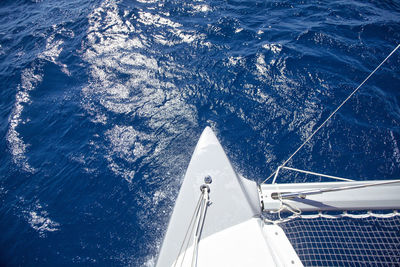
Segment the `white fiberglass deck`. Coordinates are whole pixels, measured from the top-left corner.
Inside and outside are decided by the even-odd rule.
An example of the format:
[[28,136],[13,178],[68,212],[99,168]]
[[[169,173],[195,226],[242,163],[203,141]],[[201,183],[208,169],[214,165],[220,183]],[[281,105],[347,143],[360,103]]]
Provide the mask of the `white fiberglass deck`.
[[[265,225],[261,217],[261,209],[258,191],[256,183],[241,177],[235,173],[219,142],[211,129],[207,127],[203,132],[193,154],[178,196],[161,249],[157,263],[157,267],[183,266],[211,267],[230,266],[303,266],[281,228],[273,225]],[[207,195],[199,189],[206,183],[207,177],[211,177],[212,182],[207,183],[210,191]],[[202,193],[208,200],[206,209],[202,210],[203,205],[196,204],[201,203]],[[199,227],[201,231],[198,243],[194,234]],[[197,214],[204,214],[204,221],[202,215],[198,218]]]
[[[197,267],[213,267],[228,266],[233,267],[256,266],[303,266],[282,229],[278,226],[274,225],[265,225],[261,219],[254,218],[237,225],[228,228],[213,235],[204,238],[199,245]],[[182,253],[178,259],[172,266],[192,266],[192,262],[193,246]]]

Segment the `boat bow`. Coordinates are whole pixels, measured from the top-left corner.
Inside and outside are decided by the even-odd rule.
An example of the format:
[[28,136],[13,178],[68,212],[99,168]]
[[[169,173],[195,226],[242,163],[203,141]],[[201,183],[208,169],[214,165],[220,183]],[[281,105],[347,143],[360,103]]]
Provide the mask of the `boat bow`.
[[[282,230],[278,226],[265,226],[260,216],[261,210],[257,184],[236,174],[219,142],[211,128],[207,127],[203,132],[194,151],[180,190],[159,255],[157,263],[157,267],[178,266],[258,266],[267,264],[278,265],[286,265],[280,260],[279,253],[271,247],[279,246],[286,247],[295,254],[288,259],[293,267],[294,262],[301,264]],[[204,209],[200,208],[204,187],[208,192],[207,199],[203,204]],[[192,235],[200,228],[198,240]],[[270,233],[276,233],[273,238],[266,238]],[[267,239],[276,241],[266,242]],[[265,231],[266,227],[271,231]]]

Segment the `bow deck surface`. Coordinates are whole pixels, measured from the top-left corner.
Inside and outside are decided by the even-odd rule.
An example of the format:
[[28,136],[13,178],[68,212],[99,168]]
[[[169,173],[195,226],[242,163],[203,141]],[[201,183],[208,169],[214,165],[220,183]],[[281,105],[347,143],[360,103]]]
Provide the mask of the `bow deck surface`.
[[[213,181],[208,185],[210,189],[210,201],[205,218],[200,241],[198,247],[197,266],[259,266],[267,264],[275,265],[280,262],[285,266],[284,261],[288,260],[292,266],[296,263],[301,264],[281,229],[276,226],[265,226],[260,217],[261,208],[256,183],[241,177],[234,171],[226,155],[211,128],[207,127],[203,132],[193,154],[180,190],[158,258],[157,267],[178,266],[191,266],[193,251],[193,237],[189,236],[190,240],[188,244],[181,249],[201,192],[200,188],[205,182],[205,177],[210,176]],[[270,246],[278,246],[294,253],[289,259],[280,260],[279,251],[275,250]],[[273,238],[268,238],[269,234]]]

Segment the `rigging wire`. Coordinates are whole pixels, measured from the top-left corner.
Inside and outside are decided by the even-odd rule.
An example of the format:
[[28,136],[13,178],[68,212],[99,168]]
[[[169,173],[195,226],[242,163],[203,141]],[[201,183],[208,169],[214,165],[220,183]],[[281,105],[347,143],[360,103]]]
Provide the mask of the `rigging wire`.
[[209,202],[209,188],[207,187],[203,187],[202,190],[202,200],[198,218],[197,219],[196,225],[196,229],[194,237],[193,253],[191,267],[197,267],[198,250],[200,239],[201,233],[204,225],[205,217],[207,209]]
[[196,267],[197,265],[198,247],[200,240],[201,233],[204,225],[205,217],[208,205],[209,205],[209,186],[202,186],[200,195],[194,211],[182,242],[177,256],[173,266],[176,267],[180,260],[180,266],[184,266],[186,253],[190,244],[191,236],[193,236],[193,251],[191,263],[191,267]]
[[330,175],[323,174],[310,171],[302,170],[285,166],[281,168],[284,169],[285,169],[298,172],[307,174],[317,176],[339,180],[346,181],[354,181],[354,180],[346,178],[339,177]]
[[266,179],[260,184],[262,184],[266,183],[275,173],[274,183],[275,181],[280,168],[284,167],[297,153],[299,151],[303,148],[305,144],[307,144],[316,133],[329,121],[346,102],[357,92],[374,73],[391,57],[400,46],[400,44],[396,46],[396,47],[375,69],[371,72],[355,90],[337,107],[320,126],[302,143],[286,161],[281,165]]
[[200,210],[201,202],[203,197],[202,194],[200,194],[196,207],[190,221],[189,225],[185,234],[184,240],[182,242],[181,246],[174,264],[173,267],[176,267],[182,252],[184,246],[186,245],[182,258],[180,266],[182,266],[183,263],[186,255],[186,253],[190,240],[188,239],[187,238],[191,236],[194,229],[194,225],[193,223],[196,217],[196,215],[199,211]]

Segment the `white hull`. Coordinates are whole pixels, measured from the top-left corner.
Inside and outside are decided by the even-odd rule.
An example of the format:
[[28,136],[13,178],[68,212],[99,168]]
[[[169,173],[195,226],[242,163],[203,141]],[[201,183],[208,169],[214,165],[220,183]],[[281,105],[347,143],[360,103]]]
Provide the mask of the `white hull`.
[[[184,266],[210,267],[217,266],[302,266],[302,265],[293,248],[280,227],[275,225],[265,225],[261,217],[261,209],[258,191],[256,183],[241,177],[236,174],[216,137],[208,126],[202,134],[194,152],[188,168],[175,205],[158,259],[157,267]],[[210,201],[206,212],[199,242],[197,244],[197,249],[194,253],[194,237],[190,235],[187,243],[183,244],[185,239],[198,198],[201,193],[200,188],[204,183],[207,176],[212,177],[212,182],[208,185],[210,189],[209,197]]]
[[[324,211],[377,210],[400,209],[400,180],[359,182],[351,181],[339,182],[285,184],[273,184],[257,186],[255,182],[246,179],[235,173],[227,157],[212,130],[208,126],[203,132],[193,154],[180,190],[158,258],[157,267],[183,266],[200,267],[235,266],[239,267],[256,266],[302,266],[300,259],[277,221],[268,225],[261,215],[262,211],[271,212],[292,212],[294,217],[299,217],[302,211],[320,212]],[[320,213],[316,215],[304,215],[304,218],[366,218],[372,216],[378,218],[394,218],[399,214],[395,212],[386,215],[369,213],[363,214],[346,214],[331,216]],[[376,240],[372,242],[372,246],[380,246],[381,238],[378,230]],[[328,244],[335,248],[335,240],[322,240],[321,246]],[[398,232],[393,230],[390,234],[392,241],[396,240]],[[387,252],[379,250],[375,253],[381,253],[381,259],[386,260]],[[333,233],[341,236],[340,224],[337,229],[332,228]],[[317,226],[313,228],[323,232],[326,228]],[[351,234],[347,240],[356,245],[357,240],[351,240]],[[369,232],[362,232],[360,238],[364,235],[372,236]],[[394,257],[383,263],[396,261]],[[358,244],[353,247],[361,247],[365,244]],[[307,234],[312,234],[307,227]],[[368,250],[364,252],[368,257]]]

